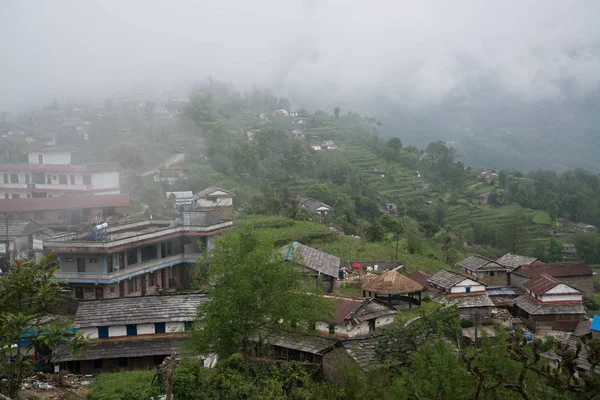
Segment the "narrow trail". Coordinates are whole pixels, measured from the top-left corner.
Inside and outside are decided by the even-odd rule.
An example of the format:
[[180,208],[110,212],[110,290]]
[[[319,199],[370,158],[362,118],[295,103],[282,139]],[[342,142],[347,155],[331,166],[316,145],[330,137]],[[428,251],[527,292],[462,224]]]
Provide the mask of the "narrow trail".
[[168,158],[165,162],[161,164],[157,167],[142,173],[141,176],[146,176],[156,174],[160,168],[166,168],[172,165],[182,161],[185,159],[185,153],[178,153]]

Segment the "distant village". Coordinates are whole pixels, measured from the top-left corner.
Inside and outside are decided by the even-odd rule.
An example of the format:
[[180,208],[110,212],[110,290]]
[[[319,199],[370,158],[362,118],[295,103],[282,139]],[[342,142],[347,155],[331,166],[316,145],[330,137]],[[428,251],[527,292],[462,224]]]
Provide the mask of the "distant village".
[[[5,141],[15,135],[32,138],[41,144],[26,147],[27,162],[11,162],[8,149],[1,165],[0,213],[20,216],[0,221],[0,236],[3,241],[1,271],[9,269],[9,261],[36,259],[51,252],[57,255],[59,268],[55,276],[67,284],[75,313],[73,328],[82,331],[92,339],[85,353],[72,354],[61,344],[52,360],[55,369],[84,374],[155,367],[175,351],[189,336],[198,306],[209,297],[201,291],[182,290],[191,282],[190,268],[214,246],[215,239],[225,232],[234,229],[234,192],[212,185],[196,193],[189,191],[166,192],[164,200],[171,202],[175,217],[171,219],[149,218],[134,221],[129,216],[129,194],[121,191],[120,166],[116,163],[72,163],[72,148],[57,145],[49,132],[78,135],[85,140],[86,126],[77,116],[66,118],[55,103],[48,108],[33,115],[34,126],[6,134]],[[463,327],[463,340],[474,341],[478,327],[493,336],[492,326],[499,325],[510,331],[523,329],[527,338],[552,336],[575,349],[583,337],[600,337],[600,317],[588,320],[583,302],[594,297],[593,271],[589,266],[580,261],[549,263],[540,259],[509,253],[495,260],[476,254],[434,274],[421,271],[419,266],[391,260],[359,260],[343,262],[337,257],[298,242],[292,242],[278,249],[284,260],[298,265],[298,271],[314,280],[334,309],[333,315],[315,323],[314,331],[272,331],[268,337],[274,359],[308,361],[319,366],[327,379],[339,381],[341,360],[356,364],[365,374],[377,364],[376,343],[385,337],[378,329],[393,323],[398,314],[421,307],[424,302],[433,302],[445,307],[457,307]],[[331,212],[332,206],[306,196],[295,196],[297,204],[318,216]],[[291,134],[302,139],[305,119],[285,110],[277,110],[270,116],[259,116],[265,124],[275,117],[291,117],[296,128]],[[185,180],[188,170],[180,168],[160,168],[154,177],[156,182]],[[172,107],[157,107],[152,111],[166,119],[177,114],[183,101],[172,100]],[[340,295],[342,285],[359,285],[362,296]],[[340,151],[332,140],[311,147],[318,151]],[[146,107],[143,99],[122,100],[122,107]],[[574,227],[581,232],[594,233],[598,229],[588,224],[578,224]],[[206,354],[203,365],[211,368],[216,363],[215,355]],[[395,204],[387,202],[381,211],[391,214],[398,212]],[[497,170],[477,171],[488,179],[497,179]],[[585,354],[580,353],[576,366],[583,371],[586,367]],[[473,198],[473,204],[487,204],[486,193]],[[551,351],[542,355],[553,362],[559,357]],[[329,229],[343,235],[341,227],[332,223]],[[565,253],[573,254],[576,250],[568,245],[562,246]],[[377,168],[372,173],[385,177],[387,171]],[[428,191],[428,184],[419,184],[417,190]]]

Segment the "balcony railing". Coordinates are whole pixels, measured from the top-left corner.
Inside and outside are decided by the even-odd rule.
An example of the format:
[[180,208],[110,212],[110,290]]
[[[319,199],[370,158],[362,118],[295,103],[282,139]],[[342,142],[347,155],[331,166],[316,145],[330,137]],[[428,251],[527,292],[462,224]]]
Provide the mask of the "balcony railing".
[[55,273],[55,278],[69,282],[79,282],[102,283],[108,284],[115,283],[128,278],[140,275],[164,268],[172,265],[176,265],[185,262],[194,262],[204,254],[201,253],[184,253],[162,258],[153,259],[146,262],[108,273],[64,272],[59,271]]

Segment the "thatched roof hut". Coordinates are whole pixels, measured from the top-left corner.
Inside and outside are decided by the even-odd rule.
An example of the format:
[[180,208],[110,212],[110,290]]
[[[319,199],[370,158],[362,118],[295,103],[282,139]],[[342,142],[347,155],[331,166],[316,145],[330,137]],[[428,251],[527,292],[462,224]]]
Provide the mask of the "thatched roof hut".
[[389,270],[362,286],[362,290],[381,295],[393,295],[408,294],[420,292],[423,290],[423,286],[419,283],[394,270]]

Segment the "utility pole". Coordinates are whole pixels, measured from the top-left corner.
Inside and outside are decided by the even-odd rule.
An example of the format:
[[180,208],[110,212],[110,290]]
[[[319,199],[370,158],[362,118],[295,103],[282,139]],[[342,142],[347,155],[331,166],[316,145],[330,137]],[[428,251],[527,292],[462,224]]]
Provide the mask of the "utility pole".
[[5,249],[5,265],[6,271],[7,273],[10,267],[10,262],[9,241],[9,228],[8,217],[8,213],[6,213],[5,216],[5,232],[6,236]]
[[399,232],[396,232],[396,249],[395,260],[397,263],[398,259],[398,255],[399,239]]

